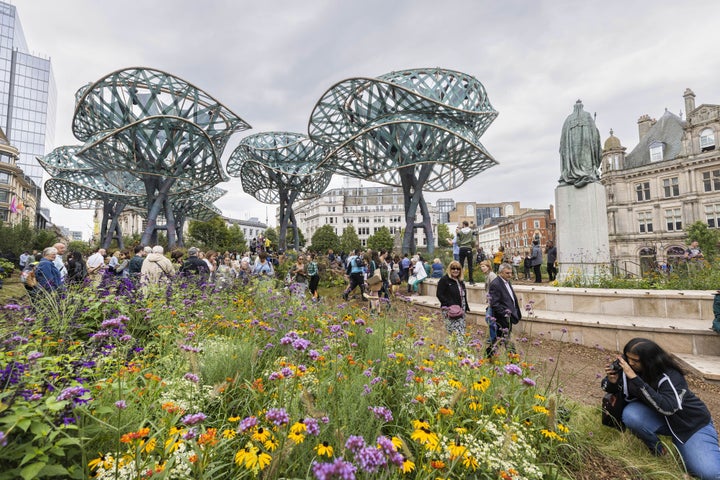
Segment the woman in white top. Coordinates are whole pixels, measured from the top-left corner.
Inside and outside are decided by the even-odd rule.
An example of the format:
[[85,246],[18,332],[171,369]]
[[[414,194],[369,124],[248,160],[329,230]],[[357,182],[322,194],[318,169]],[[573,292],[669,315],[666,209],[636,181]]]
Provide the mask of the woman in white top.
[[419,286],[424,280],[427,276],[423,260],[419,255],[415,255],[411,260],[412,274],[408,281],[408,285],[414,295],[419,294]]

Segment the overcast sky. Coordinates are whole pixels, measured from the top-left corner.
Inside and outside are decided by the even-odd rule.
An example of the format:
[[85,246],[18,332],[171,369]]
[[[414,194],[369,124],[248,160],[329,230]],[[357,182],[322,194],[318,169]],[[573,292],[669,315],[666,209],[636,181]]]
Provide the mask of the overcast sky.
[[[16,5],[31,52],[51,58],[58,90],[55,146],[80,143],[70,133],[75,90],[116,70],[137,65],[168,71],[205,90],[254,127],[232,137],[223,157],[223,166],[239,141],[247,135],[270,130],[307,132],[307,122],[317,99],[336,82],[355,76],[375,77],[396,70],[438,66],[470,74],[482,82],[499,116],[480,140],[499,163],[453,191],[426,195],[431,202],[443,197],[476,202],[520,201],[523,207],[546,208],[554,202],[554,192],[560,172],[559,143],[561,127],[576,100],[581,98],[587,111],[598,114],[596,121],[604,142],[612,128],[629,152],[638,142],[637,120],[643,113],[659,119],[665,109],[685,115],[682,94],[687,87],[696,92],[696,104],[720,103],[720,57],[716,51],[720,2],[713,0],[682,3],[676,0],[580,2],[576,1],[504,0],[365,0],[361,1],[127,0],[113,2],[88,0],[10,0]],[[275,207],[262,204],[243,192],[239,178],[220,186],[230,192],[216,203],[226,216],[243,219],[254,215],[273,224]],[[90,234],[91,214],[86,211],[70,211],[51,204],[53,222]],[[336,178],[331,186],[343,184]]]

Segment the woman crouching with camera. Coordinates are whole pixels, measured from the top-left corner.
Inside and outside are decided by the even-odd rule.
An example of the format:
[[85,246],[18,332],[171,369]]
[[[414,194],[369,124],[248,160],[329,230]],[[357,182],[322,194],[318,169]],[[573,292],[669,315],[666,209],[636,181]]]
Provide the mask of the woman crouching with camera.
[[664,455],[666,451],[657,435],[669,435],[681,456],[687,469],[692,474],[702,479],[720,479],[720,450],[717,433],[706,405],[689,389],[681,368],[669,354],[653,341],[642,338],[634,338],[625,345],[622,355],[614,362],[606,366],[606,375],[601,388],[610,393],[622,392],[627,403],[622,412],[622,421],[628,429],[643,441],[655,455]]

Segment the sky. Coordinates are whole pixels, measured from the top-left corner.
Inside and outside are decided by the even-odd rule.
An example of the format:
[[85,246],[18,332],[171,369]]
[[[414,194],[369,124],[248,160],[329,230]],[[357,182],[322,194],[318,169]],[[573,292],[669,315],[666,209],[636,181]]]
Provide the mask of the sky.
[[[437,66],[470,74],[483,84],[498,115],[480,140],[499,164],[450,191],[425,195],[432,204],[439,198],[486,203],[518,200],[524,208],[548,208],[553,202],[560,172],[559,140],[563,123],[578,98],[595,117],[603,142],[612,130],[629,152],[638,144],[637,120],[643,113],[658,119],[666,109],[685,118],[683,92],[689,87],[696,95],[696,105],[720,103],[720,56],[715,53],[719,1],[704,0],[682,3],[676,0],[583,2],[559,0],[365,0],[361,1],[131,0],[116,2],[89,0],[9,0],[17,7],[29,47],[34,54],[51,58],[58,92],[55,146],[79,144],[70,131],[77,88],[122,68],[141,66],[166,71],[202,88],[254,127],[231,137],[222,159],[224,165],[239,141],[247,135],[268,131],[307,132],[308,120],[316,102],[333,84],[352,77],[376,77],[393,71]],[[241,179],[218,185],[229,192],[215,203],[227,217],[243,219],[255,217],[274,225],[275,205],[264,205],[242,191]],[[92,212],[68,210],[48,202],[54,223],[90,234]],[[330,187],[342,186],[342,178],[335,177]]]

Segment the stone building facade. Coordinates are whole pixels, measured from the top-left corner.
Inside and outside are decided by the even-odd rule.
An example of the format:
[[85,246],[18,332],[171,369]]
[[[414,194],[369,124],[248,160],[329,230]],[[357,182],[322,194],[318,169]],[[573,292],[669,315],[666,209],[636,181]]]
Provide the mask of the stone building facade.
[[[323,225],[331,225],[337,235],[341,236],[346,226],[353,226],[363,246],[367,246],[367,239],[382,227],[387,227],[392,236],[398,236],[405,227],[404,200],[402,187],[380,186],[365,187],[348,185],[342,188],[330,189],[314,199],[299,202],[293,207],[298,226],[309,244],[314,233]],[[433,229],[435,246],[437,246],[437,226],[439,219],[439,213],[436,207],[428,203]],[[417,247],[427,247],[427,240],[422,229],[416,229],[415,239]],[[423,221],[419,212],[417,222]]]
[[677,263],[682,257],[687,241],[686,227],[697,221],[702,221],[712,228],[720,228],[720,156],[718,145],[720,134],[720,105],[704,104],[696,106],[694,93],[688,88],[684,93],[686,120],[666,110],[657,121],[644,114],[638,120],[639,141],[629,154],[618,138],[611,134],[604,144],[601,171],[601,182],[605,187],[607,199],[609,238],[611,259],[619,274],[641,275],[658,268]]
[[17,164],[19,150],[10,144],[2,129],[0,129],[0,221],[15,225],[25,220],[32,226],[35,226],[37,203],[40,190],[36,184]]

